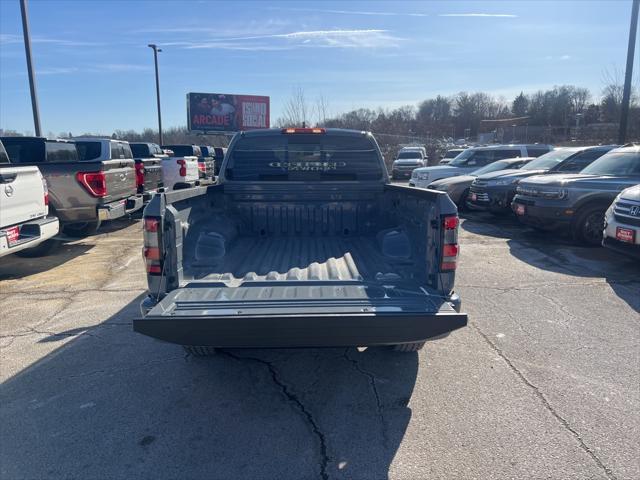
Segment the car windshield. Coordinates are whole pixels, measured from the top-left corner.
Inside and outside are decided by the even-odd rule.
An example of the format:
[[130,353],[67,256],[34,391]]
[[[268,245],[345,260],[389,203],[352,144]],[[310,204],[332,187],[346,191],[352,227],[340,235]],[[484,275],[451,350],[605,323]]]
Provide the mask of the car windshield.
[[469,149],[462,152],[453,159],[449,164],[449,165],[454,166],[462,165],[466,164],[467,160],[474,155],[477,151],[472,149]]
[[503,160],[500,160],[485,166],[481,168],[470,173],[470,175],[477,176],[488,173],[505,169],[512,168],[518,168],[514,163]]
[[398,159],[418,159],[416,160],[422,159],[422,156],[420,152],[416,151],[403,151],[405,152],[400,152],[398,155]]
[[546,170],[550,169],[569,157],[580,151],[577,149],[557,149],[559,150],[554,150],[537,158],[521,168],[523,170]]
[[581,171],[582,174],[599,175],[624,176],[635,175],[640,175],[640,152],[610,152],[601,157]]

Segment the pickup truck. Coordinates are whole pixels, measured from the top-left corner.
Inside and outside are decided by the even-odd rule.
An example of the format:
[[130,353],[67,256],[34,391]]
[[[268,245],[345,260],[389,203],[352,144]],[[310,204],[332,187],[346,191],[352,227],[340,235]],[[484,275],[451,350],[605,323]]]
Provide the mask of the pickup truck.
[[422,150],[424,150],[423,149],[415,149],[402,149],[398,154],[392,165],[392,179],[410,178],[413,172],[416,168],[425,167],[427,164],[427,159]]
[[152,143],[129,143],[135,164],[137,192],[143,195],[144,201],[148,201],[151,197],[159,188],[163,187],[163,169],[162,165],[163,159],[167,157],[158,144]]
[[100,160],[81,160],[75,143],[63,140],[54,140],[41,137],[0,137],[6,148],[11,162],[15,164],[37,166],[47,181],[49,190],[49,211],[58,218],[65,233],[74,236],[84,236],[94,233],[99,227],[102,221],[118,218],[140,209],[143,205],[142,196],[136,194],[135,173],[133,160],[122,159]]
[[583,169],[579,174],[568,174],[540,175],[523,179],[516,188],[516,194],[511,205],[519,220],[523,223],[542,230],[565,230],[570,232],[576,241],[593,246],[600,246],[603,239],[605,213],[612,202],[621,191],[640,182],[640,145],[630,145],[611,150]]
[[141,303],[142,316],[133,320],[134,331],[183,346],[193,355],[207,355],[226,347],[296,347],[393,345],[399,351],[418,351],[427,339],[442,336],[467,324],[467,315],[460,312],[460,297],[453,291],[458,252],[458,210],[445,193],[390,184],[380,149],[370,132],[317,128],[291,128],[247,131],[235,134],[223,163],[218,184],[156,194],[145,209],[143,233],[148,295]]
[[170,150],[174,152],[175,156],[184,157],[197,157],[198,179],[206,181],[212,181],[215,173],[215,162],[213,156],[204,155],[200,147],[196,145],[163,145],[162,148]]
[[45,255],[50,252],[60,243],[52,238],[59,232],[59,223],[57,217],[48,215],[48,194],[47,183],[36,166],[13,166],[1,141],[0,143],[0,257],[15,253],[21,256],[30,257]]

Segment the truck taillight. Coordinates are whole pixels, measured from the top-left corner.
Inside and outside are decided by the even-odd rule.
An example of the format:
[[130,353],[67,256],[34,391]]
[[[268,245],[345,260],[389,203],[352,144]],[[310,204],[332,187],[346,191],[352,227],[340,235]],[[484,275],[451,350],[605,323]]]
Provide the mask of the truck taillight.
[[198,162],[198,168],[200,172],[205,173],[206,173],[206,164],[203,162]]
[[458,239],[458,232],[459,220],[457,216],[445,216],[442,223],[443,227],[443,238],[442,255],[440,269],[442,271],[452,271],[456,269],[457,265],[457,260],[459,252]]
[[76,179],[93,197],[103,197],[107,196],[106,174],[102,171],[97,172],[80,172],[76,173]]
[[49,200],[48,187],[46,179],[44,177],[42,178],[44,197],[44,205],[47,206],[49,205]]
[[180,165],[179,174],[179,176],[184,177],[186,177],[187,173],[186,162],[184,159],[178,159],[177,162],[178,165]]
[[137,187],[142,187],[144,184],[144,164],[140,163],[135,165],[135,169],[136,183]]
[[144,217],[143,224],[143,241],[144,239],[143,255],[145,262],[146,270],[149,275],[162,275],[162,258],[160,237],[161,231],[160,225],[161,219],[157,217]]

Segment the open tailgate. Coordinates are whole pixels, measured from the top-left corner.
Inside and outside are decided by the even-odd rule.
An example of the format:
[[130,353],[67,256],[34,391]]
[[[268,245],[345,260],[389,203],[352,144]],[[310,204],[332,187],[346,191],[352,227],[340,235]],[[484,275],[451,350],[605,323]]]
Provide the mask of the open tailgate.
[[457,313],[449,303],[420,289],[406,289],[401,287],[327,282],[279,282],[275,286],[269,282],[255,282],[236,287],[229,287],[222,284],[192,284],[172,291],[143,317],[134,320],[134,331],[177,344],[222,347],[293,347],[382,345],[420,341],[447,333],[467,325],[467,314]]

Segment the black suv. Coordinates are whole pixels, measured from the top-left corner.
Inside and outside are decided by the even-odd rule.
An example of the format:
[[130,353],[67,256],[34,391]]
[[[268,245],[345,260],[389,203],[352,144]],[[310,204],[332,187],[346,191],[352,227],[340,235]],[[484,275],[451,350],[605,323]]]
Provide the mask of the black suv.
[[616,147],[614,144],[606,146],[558,148],[537,158],[515,171],[492,172],[478,176],[471,185],[467,201],[469,208],[473,210],[483,210],[498,214],[509,213],[512,200],[515,196],[518,183],[525,178],[540,174],[567,173],[575,173],[579,172],[606,153]]
[[602,241],[605,211],[616,197],[623,189],[640,183],[640,145],[628,145],[612,150],[593,162],[578,174],[563,174],[535,176],[521,181],[517,187],[517,193],[512,203],[512,208],[522,223],[541,229],[550,230],[564,229],[571,232],[575,240],[594,246],[600,245]]

